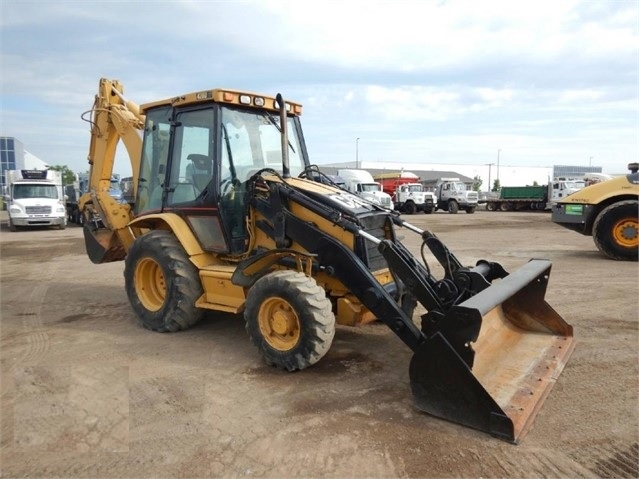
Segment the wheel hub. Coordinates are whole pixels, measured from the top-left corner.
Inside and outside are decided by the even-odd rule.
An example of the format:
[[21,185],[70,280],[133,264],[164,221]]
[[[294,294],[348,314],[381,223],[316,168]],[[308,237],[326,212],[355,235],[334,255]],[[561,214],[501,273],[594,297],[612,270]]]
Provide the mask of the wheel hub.
[[159,264],[150,258],[144,258],[137,264],[134,275],[135,286],[137,295],[140,301],[147,310],[152,311],[157,311],[163,306],[166,296],[166,281],[162,269]]
[[287,311],[279,310],[275,312],[271,322],[271,325],[274,333],[280,335],[285,335],[289,331],[293,329],[294,325],[294,318],[291,318],[291,316]]
[[276,297],[272,297],[263,302],[259,312],[259,325],[263,336],[270,346],[278,350],[285,351],[292,349],[298,342],[300,335],[300,321],[295,311],[289,303],[282,298]]
[[625,247],[636,247],[639,243],[639,226],[636,220],[630,219],[624,219],[616,224],[613,230],[614,237],[618,244],[622,245]]

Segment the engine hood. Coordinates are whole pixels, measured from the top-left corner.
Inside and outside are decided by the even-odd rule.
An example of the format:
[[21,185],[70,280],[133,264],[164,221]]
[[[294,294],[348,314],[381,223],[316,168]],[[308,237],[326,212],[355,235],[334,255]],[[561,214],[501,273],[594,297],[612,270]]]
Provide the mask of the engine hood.
[[[290,178],[285,181],[287,185],[315,200],[345,214],[353,216],[359,216],[374,212],[379,211],[377,207],[364,199],[347,191],[317,182],[300,178]],[[382,192],[368,192],[371,193],[381,193],[385,196],[389,196]],[[273,177],[268,177],[269,180]]]

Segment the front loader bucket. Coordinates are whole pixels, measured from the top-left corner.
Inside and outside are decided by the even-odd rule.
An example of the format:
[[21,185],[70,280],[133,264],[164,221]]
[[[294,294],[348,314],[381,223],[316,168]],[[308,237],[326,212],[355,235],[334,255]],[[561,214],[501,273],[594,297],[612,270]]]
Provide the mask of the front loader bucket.
[[[461,304],[452,308],[441,321],[442,329],[430,335],[416,350],[410,364],[411,387],[418,408],[430,414],[486,432],[516,444],[528,431],[537,413],[574,349],[572,329],[544,300],[551,264],[545,260],[532,260],[522,268],[498,281]],[[470,344],[460,346],[454,335],[455,328],[461,329],[472,338]]]

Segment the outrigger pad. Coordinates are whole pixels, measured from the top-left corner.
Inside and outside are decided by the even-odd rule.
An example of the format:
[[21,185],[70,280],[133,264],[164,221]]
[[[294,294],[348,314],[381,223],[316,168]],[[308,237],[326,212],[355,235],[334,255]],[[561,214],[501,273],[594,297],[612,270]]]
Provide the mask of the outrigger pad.
[[440,333],[436,333],[419,346],[410,362],[409,373],[412,392],[418,408],[434,416],[480,430],[515,444],[514,426],[512,422],[475,377],[464,361]]

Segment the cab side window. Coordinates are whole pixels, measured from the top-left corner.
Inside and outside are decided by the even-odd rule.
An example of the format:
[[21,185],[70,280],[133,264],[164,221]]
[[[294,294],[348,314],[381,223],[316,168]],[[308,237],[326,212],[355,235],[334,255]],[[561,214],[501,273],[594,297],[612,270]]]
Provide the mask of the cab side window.
[[178,125],[175,129],[174,144],[168,188],[167,205],[176,205],[195,201],[212,179],[214,169],[212,159],[213,110],[208,109],[184,112],[177,116]]

